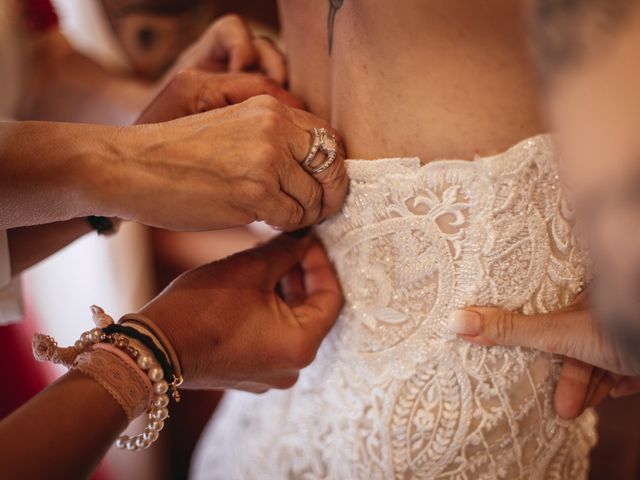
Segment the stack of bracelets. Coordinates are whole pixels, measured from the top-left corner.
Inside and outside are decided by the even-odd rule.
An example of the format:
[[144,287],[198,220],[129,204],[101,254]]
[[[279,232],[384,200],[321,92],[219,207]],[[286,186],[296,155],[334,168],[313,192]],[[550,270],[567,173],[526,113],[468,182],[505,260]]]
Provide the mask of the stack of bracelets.
[[35,359],[57,363],[82,372],[92,378],[105,388],[123,409],[129,422],[146,412],[148,416],[148,423],[143,432],[134,436],[121,435],[115,443],[118,448],[134,451],[147,448],[156,441],[165,421],[169,416],[169,391],[176,402],[181,401],[177,387],[182,383],[180,362],[171,344],[158,327],[149,318],[136,314],[124,315],[117,324],[98,306],[91,307],[96,328],[83,333],[73,347],[61,348],[53,338],[40,334],[33,335],[33,348]]

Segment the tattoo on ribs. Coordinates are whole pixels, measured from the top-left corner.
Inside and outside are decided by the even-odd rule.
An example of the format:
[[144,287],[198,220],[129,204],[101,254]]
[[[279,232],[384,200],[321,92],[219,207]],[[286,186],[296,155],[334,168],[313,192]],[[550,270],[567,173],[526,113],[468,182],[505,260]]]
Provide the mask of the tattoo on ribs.
[[329,54],[331,54],[333,41],[333,33],[335,18],[338,9],[340,9],[342,5],[344,0],[329,0],[330,6],[328,18],[328,48]]

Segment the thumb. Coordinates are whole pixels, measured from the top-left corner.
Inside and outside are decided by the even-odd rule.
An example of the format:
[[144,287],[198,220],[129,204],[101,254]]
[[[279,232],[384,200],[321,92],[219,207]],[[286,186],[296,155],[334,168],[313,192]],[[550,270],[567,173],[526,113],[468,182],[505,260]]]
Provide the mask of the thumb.
[[295,232],[284,233],[274,238],[265,244],[252,250],[247,251],[239,254],[245,258],[251,258],[255,260],[252,266],[252,275],[253,279],[257,284],[272,288],[300,262],[305,255],[312,241],[311,230],[309,227]]
[[579,324],[589,320],[584,314],[573,310],[554,312],[549,314],[531,315],[525,315],[498,308],[489,308],[474,307],[462,310],[453,311],[449,324],[450,330],[466,340],[477,344],[489,346],[496,345],[529,347],[551,353],[560,353],[572,357],[576,356],[575,346],[576,332]]

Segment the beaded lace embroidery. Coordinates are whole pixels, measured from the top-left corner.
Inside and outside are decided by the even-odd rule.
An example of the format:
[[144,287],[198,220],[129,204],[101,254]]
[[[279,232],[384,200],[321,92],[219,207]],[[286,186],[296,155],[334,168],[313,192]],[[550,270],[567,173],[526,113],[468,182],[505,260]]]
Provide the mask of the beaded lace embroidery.
[[471,305],[501,306],[526,313],[545,312],[564,307],[573,300],[586,278],[584,254],[573,235],[569,212],[561,198],[550,138],[541,136],[523,142],[501,155],[468,161],[436,161],[421,167],[418,158],[347,162],[352,189],[342,212],[317,229],[338,271],[346,297],[345,308],[335,328],[323,344],[314,363],[304,371],[295,387],[287,391],[272,391],[260,396],[240,393],[229,394],[202,439],[193,470],[196,479],[516,479],[586,479],[589,451],[595,442],[595,415],[589,410],[567,428],[556,426],[552,398],[560,364],[552,356],[522,348],[480,347],[466,344],[447,332],[446,323],[451,309]]

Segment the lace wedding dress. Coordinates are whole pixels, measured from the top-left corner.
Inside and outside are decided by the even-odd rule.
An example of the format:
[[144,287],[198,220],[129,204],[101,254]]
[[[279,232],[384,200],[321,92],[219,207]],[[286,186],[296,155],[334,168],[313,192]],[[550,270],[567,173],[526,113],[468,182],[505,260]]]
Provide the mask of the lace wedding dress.
[[595,442],[595,416],[589,410],[567,428],[556,426],[552,401],[559,365],[553,356],[522,348],[479,347],[457,340],[445,327],[451,310],[468,305],[495,305],[528,313],[552,311],[568,305],[580,290],[586,275],[582,250],[574,238],[566,206],[561,202],[550,137],[540,136],[522,142],[501,155],[469,161],[436,161],[423,166],[414,158],[346,162],[352,189],[342,212],[317,228],[337,269],[347,301],[337,325],[322,346],[314,363],[302,373],[297,384],[289,391],[271,391],[261,396],[230,392],[202,438],[193,467],[195,479],[517,479],[586,479],[589,451]]

